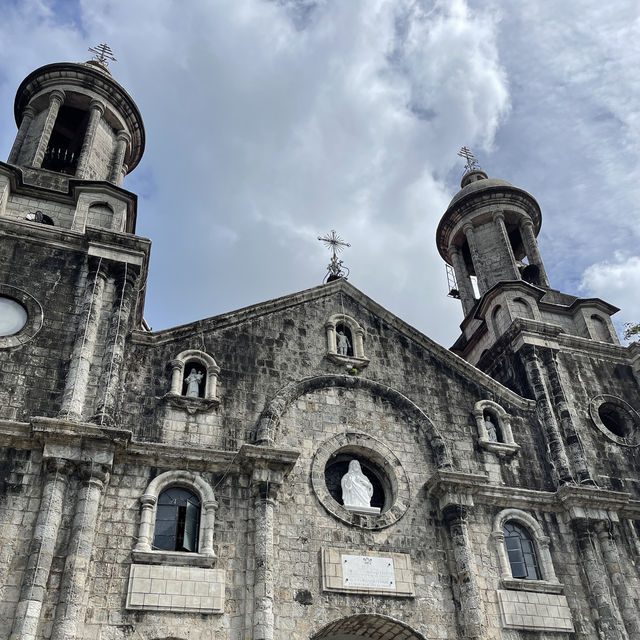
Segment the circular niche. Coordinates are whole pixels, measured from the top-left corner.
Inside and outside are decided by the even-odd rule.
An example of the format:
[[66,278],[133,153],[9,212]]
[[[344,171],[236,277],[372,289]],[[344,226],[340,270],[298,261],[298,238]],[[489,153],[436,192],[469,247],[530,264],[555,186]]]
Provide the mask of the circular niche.
[[19,346],[33,338],[42,326],[43,318],[42,307],[33,296],[18,288],[4,284],[0,284],[0,348],[9,348]]
[[[323,506],[331,515],[348,524],[366,529],[379,529],[387,527],[396,522],[404,515],[410,503],[410,487],[407,475],[399,460],[391,450],[379,441],[369,435],[355,432],[347,432],[333,437],[321,445],[313,458],[311,472],[314,492]],[[364,514],[348,510],[342,504],[341,478],[346,474],[349,463],[353,459],[358,461],[364,474],[370,481],[373,487],[371,506],[380,508],[380,514]]]
[[623,446],[638,446],[638,429],[640,425],[640,416],[629,404],[614,396],[604,394],[595,397],[590,402],[589,411],[595,426],[606,436],[611,440]]

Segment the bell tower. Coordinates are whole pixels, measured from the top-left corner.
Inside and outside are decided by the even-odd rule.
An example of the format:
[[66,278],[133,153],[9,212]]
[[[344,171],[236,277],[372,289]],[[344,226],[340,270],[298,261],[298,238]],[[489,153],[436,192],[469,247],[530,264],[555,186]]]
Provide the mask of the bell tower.
[[542,222],[542,214],[538,203],[532,195],[502,179],[490,178],[467,148],[458,153],[467,160],[459,192],[453,197],[438,226],[436,240],[439,253],[454,272],[456,284],[452,294],[461,301],[465,317],[461,326],[463,333],[451,349],[479,367],[484,354],[511,329],[516,319],[548,325],[554,328],[582,338],[619,344],[610,316],[619,309],[599,299],[583,299],[560,292],[551,288],[537,241]]
[[109,59],[115,60],[107,45],[99,45],[96,58],[83,64],[71,63],[56,63],[39,68],[27,76],[17,91],[14,108],[15,118],[19,129],[8,159],[9,164],[47,170],[81,179],[106,181],[118,186],[122,184],[124,176],[138,165],[144,150],[144,130],[140,113],[128,93],[113,79],[107,65]]

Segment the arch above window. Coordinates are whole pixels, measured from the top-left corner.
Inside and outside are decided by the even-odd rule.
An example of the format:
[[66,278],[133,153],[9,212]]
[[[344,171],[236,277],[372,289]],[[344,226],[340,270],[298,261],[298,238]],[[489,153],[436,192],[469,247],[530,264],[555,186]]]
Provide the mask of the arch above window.
[[[138,540],[133,553],[134,561],[150,564],[163,563],[197,566],[212,566],[216,557],[213,547],[213,536],[215,521],[215,512],[218,506],[212,487],[202,478],[193,472],[173,470],[159,475],[149,484],[144,494],[140,497],[141,507],[141,516]],[[156,541],[168,548],[158,549],[154,548]],[[194,509],[199,511],[197,519]],[[180,507],[184,507],[184,512],[180,512]],[[159,522],[163,529],[158,530]],[[171,541],[173,547],[168,549]],[[162,509],[165,505],[170,508]]]
[[185,409],[190,413],[194,413],[199,410],[206,410],[219,404],[219,399],[217,395],[217,382],[220,369],[212,356],[199,350],[184,350],[170,363],[172,368],[170,392],[165,396],[172,404]]
[[485,449],[503,457],[515,455],[521,447],[514,441],[511,425],[510,417],[506,410],[498,404],[490,400],[480,400],[474,406],[474,415],[478,432],[478,443]]
[[506,588],[538,591],[552,593],[560,593],[564,587],[557,579],[551,558],[549,547],[549,539],[536,519],[526,512],[516,509],[505,509],[497,514],[493,523],[492,537],[495,542],[500,568],[502,584]]
[[325,324],[327,345],[327,357],[335,363],[345,365],[349,369],[362,369],[369,363],[369,359],[365,357],[364,346],[364,330],[353,317],[340,313],[331,315]]

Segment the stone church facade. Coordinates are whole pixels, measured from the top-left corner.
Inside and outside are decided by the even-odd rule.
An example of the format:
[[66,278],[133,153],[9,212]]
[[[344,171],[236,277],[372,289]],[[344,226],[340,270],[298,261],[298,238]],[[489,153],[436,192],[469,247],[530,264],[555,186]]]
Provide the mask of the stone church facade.
[[[18,89],[14,108],[18,131],[7,162],[0,162],[0,573],[0,639],[288,640],[532,640],[640,640],[640,433],[640,349],[619,345],[610,317],[617,309],[600,299],[580,299],[551,288],[536,241],[541,224],[541,210],[531,194],[476,169],[468,171],[437,229],[437,247],[455,274],[464,316],[461,335],[451,349],[441,347],[341,278],[315,288],[175,328],[150,332],[142,316],[151,242],[136,235],[137,199],[120,185],[141,159],[146,138],[137,105],[100,62],[50,64],[30,73]],[[345,478],[353,460],[365,496],[346,499]]]

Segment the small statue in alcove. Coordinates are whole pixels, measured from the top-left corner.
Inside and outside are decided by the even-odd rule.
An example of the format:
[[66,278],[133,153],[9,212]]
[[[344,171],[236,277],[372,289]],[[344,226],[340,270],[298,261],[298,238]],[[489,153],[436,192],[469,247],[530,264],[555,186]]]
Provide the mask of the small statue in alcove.
[[339,355],[347,356],[349,348],[351,348],[351,344],[346,334],[340,329],[337,333],[337,350]]
[[498,441],[497,430],[496,425],[492,421],[490,415],[485,415],[484,421],[488,439],[489,441],[496,442]]
[[189,374],[185,379],[186,384],[187,382],[186,397],[200,397],[200,384],[204,376],[194,368],[192,368]]

